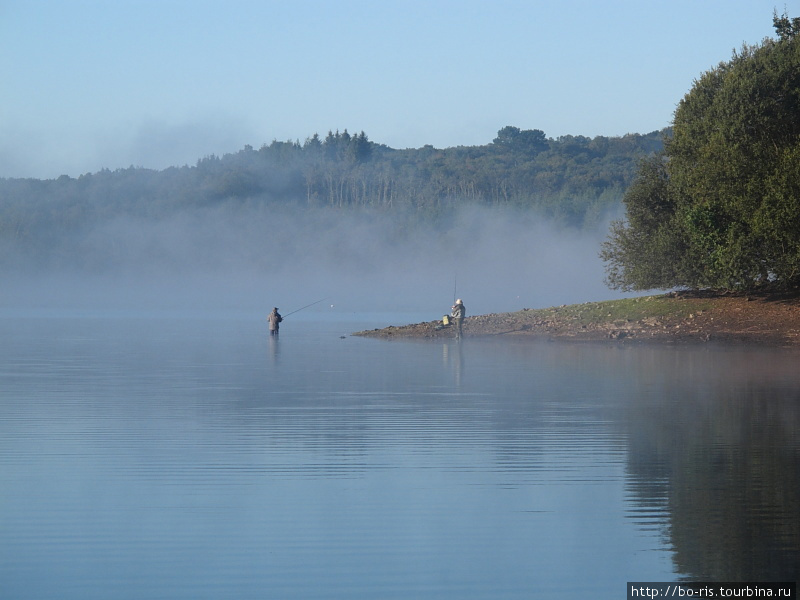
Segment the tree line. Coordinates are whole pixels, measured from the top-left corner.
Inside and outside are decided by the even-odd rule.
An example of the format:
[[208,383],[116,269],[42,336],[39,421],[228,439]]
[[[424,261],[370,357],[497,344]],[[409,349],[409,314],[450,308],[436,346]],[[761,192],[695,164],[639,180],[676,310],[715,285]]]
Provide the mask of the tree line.
[[0,179],[0,243],[6,247],[6,261],[16,252],[47,254],[48,243],[61,234],[88,232],[99,223],[124,215],[156,221],[178,212],[213,206],[301,209],[369,209],[447,224],[447,215],[464,205],[504,206],[533,211],[568,227],[593,227],[620,204],[624,192],[635,177],[639,160],[662,150],[662,131],[613,137],[562,136],[548,139],[542,131],[503,127],[490,144],[439,149],[429,145],[414,149],[396,149],[371,141],[364,132],[331,131],[324,137],[314,134],[303,141],[273,141],[256,149],[248,145],[236,153],[200,158],[195,165],[156,170],[133,167],[48,179]]
[[614,223],[600,256],[607,262],[608,282],[613,289],[636,290],[682,288],[728,290],[790,290],[800,286],[800,34],[800,19],[774,13],[773,22],[778,38],[768,38],[756,45],[745,45],[728,60],[704,73],[680,102],[664,150],[644,162],[624,198],[625,218]]

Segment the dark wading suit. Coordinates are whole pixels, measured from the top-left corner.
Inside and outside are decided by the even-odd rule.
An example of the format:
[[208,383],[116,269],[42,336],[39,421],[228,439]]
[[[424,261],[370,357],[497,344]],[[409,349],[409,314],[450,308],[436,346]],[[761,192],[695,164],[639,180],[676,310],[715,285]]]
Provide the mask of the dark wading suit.
[[278,311],[275,307],[268,317],[270,333],[272,335],[277,335],[279,332],[279,325],[282,321],[282,318]]

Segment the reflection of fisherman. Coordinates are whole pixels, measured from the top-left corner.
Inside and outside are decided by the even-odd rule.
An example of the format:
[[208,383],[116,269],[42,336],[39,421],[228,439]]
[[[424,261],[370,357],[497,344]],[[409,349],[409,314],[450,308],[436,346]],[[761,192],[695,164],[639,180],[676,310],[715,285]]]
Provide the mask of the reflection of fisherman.
[[269,315],[267,319],[269,323],[269,329],[271,335],[278,335],[279,331],[279,325],[282,321],[282,318],[278,311],[276,306]]
[[451,308],[451,317],[455,320],[456,330],[456,337],[460,339],[462,334],[462,327],[463,321],[466,315],[465,308],[461,299],[457,299],[455,304]]

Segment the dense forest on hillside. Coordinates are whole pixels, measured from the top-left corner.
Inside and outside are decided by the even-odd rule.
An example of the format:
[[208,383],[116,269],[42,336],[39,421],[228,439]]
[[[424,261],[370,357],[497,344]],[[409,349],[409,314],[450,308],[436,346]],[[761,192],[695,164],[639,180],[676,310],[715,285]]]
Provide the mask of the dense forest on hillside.
[[678,105],[664,152],[642,163],[641,170],[625,196],[626,220],[614,222],[602,255],[608,265],[609,283],[614,288],[626,290],[685,288],[709,288],[721,290],[796,289],[800,286],[800,18],[774,14],[773,21],[777,37],[734,52],[732,58],[705,72]]
[[236,153],[202,158],[193,166],[173,167],[159,171],[134,167],[89,173],[74,178],[65,175],[53,180],[21,179],[0,179],[0,239],[6,264],[20,253],[47,262],[47,256],[64,236],[73,239],[101,224],[123,216],[155,222],[180,212],[212,207],[268,211],[290,209],[370,210],[447,225],[447,215],[459,207],[474,204],[484,206],[505,206],[528,210],[565,226],[580,228],[594,226],[620,205],[622,196],[633,179],[641,159],[662,150],[665,131],[612,137],[562,136],[552,140],[541,131],[506,126],[491,143],[481,146],[445,148],[394,149],[369,140],[365,133],[330,132],[323,138],[315,134],[301,143],[275,141],[258,149],[248,146]]

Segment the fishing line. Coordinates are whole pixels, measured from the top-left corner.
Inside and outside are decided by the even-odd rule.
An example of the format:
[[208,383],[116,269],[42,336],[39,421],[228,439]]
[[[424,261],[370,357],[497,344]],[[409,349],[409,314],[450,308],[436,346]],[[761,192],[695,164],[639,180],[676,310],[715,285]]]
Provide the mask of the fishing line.
[[283,315],[283,318],[285,318],[300,311],[315,305],[319,303],[329,299],[331,297],[327,297],[322,299],[321,299],[312,303],[295,310],[285,315]]

